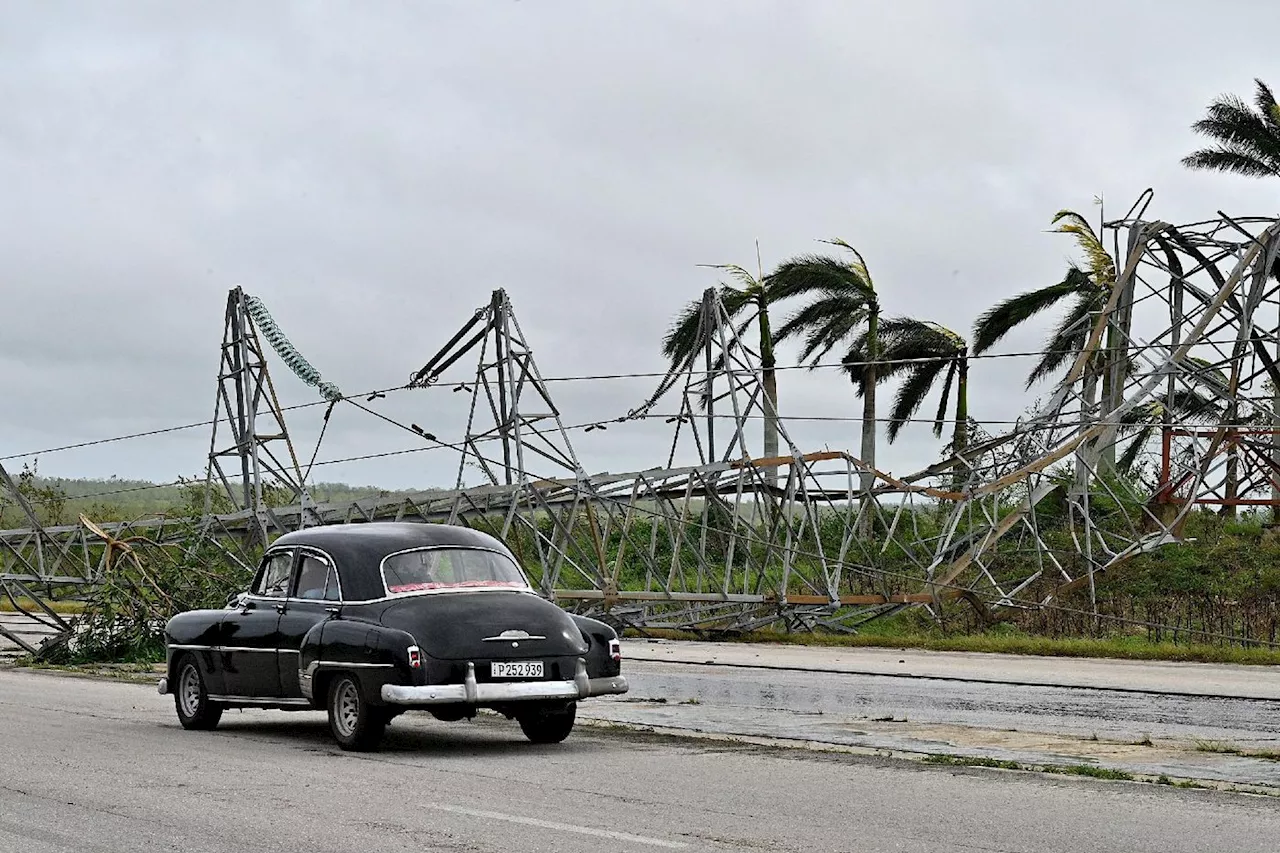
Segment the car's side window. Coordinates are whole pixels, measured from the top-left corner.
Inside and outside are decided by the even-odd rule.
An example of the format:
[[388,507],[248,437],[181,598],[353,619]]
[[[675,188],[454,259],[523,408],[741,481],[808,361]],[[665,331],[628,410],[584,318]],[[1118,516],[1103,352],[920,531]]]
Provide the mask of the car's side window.
[[268,557],[266,565],[253,591],[257,596],[287,598],[291,574],[293,551],[282,551]]
[[298,598],[319,600],[325,598],[327,583],[331,570],[328,562],[314,555],[304,553],[301,559],[295,596]]
[[341,601],[339,581],[337,575],[337,571],[335,566],[330,565],[329,568],[324,591],[324,599],[328,601]]

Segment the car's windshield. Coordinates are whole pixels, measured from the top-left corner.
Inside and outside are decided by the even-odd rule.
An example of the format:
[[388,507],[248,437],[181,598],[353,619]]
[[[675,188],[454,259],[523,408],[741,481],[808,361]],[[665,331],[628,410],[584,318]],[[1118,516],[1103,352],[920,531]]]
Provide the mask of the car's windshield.
[[527,582],[511,559],[497,552],[470,548],[428,548],[391,555],[384,560],[382,571],[388,594],[393,596],[434,589],[489,587],[529,588]]

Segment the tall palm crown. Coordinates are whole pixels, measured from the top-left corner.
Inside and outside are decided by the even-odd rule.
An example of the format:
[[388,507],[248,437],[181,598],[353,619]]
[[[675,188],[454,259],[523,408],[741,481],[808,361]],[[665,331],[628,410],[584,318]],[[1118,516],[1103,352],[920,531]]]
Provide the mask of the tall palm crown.
[[776,338],[778,342],[803,335],[804,339],[800,360],[816,364],[838,345],[851,343],[871,317],[879,313],[880,307],[873,280],[862,256],[846,242],[838,239],[824,242],[846,249],[855,256],[852,260],[846,261],[814,254],[803,255],[784,262],[768,277],[781,296],[801,296],[810,298],[809,303],[791,315],[779,329]]
[[[757,278],[738,265],[710,265],[726,272],[737,284],[720,284],[719,296],[728,316],[736,323],[735,332],[743,337],[753,322],[758,329],[762,377],[764,388],[764,456],[771,457],[778,455],[776,364],[769,312],[769,306],[779,298],[778,288],[765,277]],[[674,370],[687,368],[697,356],[705,342],[701,333],[703,303],[701,299],[689,302],[680,312],[662,340],[662,352]],[[724,366],[724,353],[718,352],[713,368],[718,370]],[[703,393],[710,394],[709,383]]]
[[1072,301],[1065,315],[1046,340],[1043,354],[1028,376],[1025,385],[1026,389],[1056,372],[1082,349],[1090,332],[1090,315],[1101,310],[1106,305],[1117,276],[1115,262],[1103,245],[1099,236],[1080,214],[1070,210],[1061,210],[1053,218],[1054,232],[1072,234],[1086,257],[1087,270],[1073,263],[1059,283],[1019,294],[999,303],[981,315],[975,325],[973,336],[973,354],[979,354],[989,349],[1011,331],[1034,316],[1068,298]]
[[[963,450],[967,443],[968,397],[968,342],[956,332],[934,322],[902,317],[883,320],[880,325],[881,361],[877,377],[880,382],[901,376],[904,380],[896,392],[888,422],[887,437],[891,443],[896,440],[903,426],[910,422],[939,379],[943,379],[941,394],[933,425],[934,437],[941,437],[954,387],[955,410],[952,446],[955,451]],[[853,364],[865,354],[865,333],[851,346],[849,362]],[[860,369],[850,366],[850,373],[861,396],[867,392]]]
[[[711,267],[727,271],[739,286],[721,283],[719,296],[729,316],[737,323],[736,331],[739,336],[745,335],[751,324],[757,321],[761,331],[761,359],[764,367],[774,367],[773,337],[769,332],[768,307],[774,299],[774,287],[766,280],[757,279],[740,266],[728,264]],[[699,346],[703,343],[700,333],[702,299],[689,301],[679,313],[662,339],[662,353],[674,367],[685,367],[697,354]]]
[[[804,336],[800,361],[810,360],[811,368],[836,346],[851,344],[865,326],[866,333],[862,372],[866,390],[863,403],[860,459],[869,466],[875,465],[877,362],[879,358],[879,332],[880,304],[874,282],[862,255],[846,241],[834,239],[824,242],[847,251],[853,258],[843,259],[813,254],[798,256],[783,263],[768,277],[780,298],[803,297],[809,301],[785,321],[776,336],[777,341]],[[870,492],[875,476],[867,469],[861,476],[861,490]],[[871,516],[866,514],[864,523],[869,523]]]
[[1190,168],[1228,172],[1253,177],[1280,176],[1280,107],[1268,86],[1260,79],[1255,79],[1254,109],[1235,95],[1223,95],[1209,105],[1205,117],[1192,125],[1193,130],[1215,141],[1217,145],[1196,151],[1184,158],[1181,163]]

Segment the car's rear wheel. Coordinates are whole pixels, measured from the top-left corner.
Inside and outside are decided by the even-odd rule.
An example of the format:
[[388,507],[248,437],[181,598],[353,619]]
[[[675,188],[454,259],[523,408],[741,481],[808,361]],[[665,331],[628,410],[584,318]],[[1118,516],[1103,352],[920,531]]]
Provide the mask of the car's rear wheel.
[[330,681],[328,700],[328,714],[331,731],[342,750],[363,751],[376,749],[382,739],[389,716],[384,710],[371,704],[358,679],[347,673],[340,673]]
[[576,718],[576,703],[571,702],[564,706],[558,707],[541,707],[517,713],[517,720],[525,736],[533,743],[546,744],[559,743],[566,739],[571,732]]
[[217,726],[224,709],[223,705],[209,699],[205,680],[196,660],[192,655],[186,654],[179,659],[177,669],[177,679],[174,692],[175,706],[179,720],[185,730],[212,730]]

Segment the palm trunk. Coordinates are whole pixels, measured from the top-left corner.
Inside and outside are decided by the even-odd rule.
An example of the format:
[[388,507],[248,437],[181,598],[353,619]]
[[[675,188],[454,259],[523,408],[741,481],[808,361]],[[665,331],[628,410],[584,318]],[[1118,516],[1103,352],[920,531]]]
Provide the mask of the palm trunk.
[[[860,456],[863,463],[870,468],[875,466],[877,416],[876,411],[877,363],[879,356],[878,328],[879,324],[879,305],[872,305],[868,319],[867,362],[864,368],[864,398]],[[865,470],[860,477],[860,490],[862,497],[861,534],[870,534],[873,519],[870,496],[875,480],[874,474],[869,470]]]
[[[960,356],[958,363],[957,392],[952,454],[958,456],[962,455],[968,446],[968,403],[967,399],[968,385],[968,371],[967,354]],[[953,471],[953,491],[959,491],[967,480],[969,472],[958,465]]]
[[[759,330],[764,401],[763,454],[766,458],[776,458],[779,453],[779,439],[777,403],[776,365],[773,348],[769,318],[766,305],[761,304],[759,310]],[[770,466],[765,469],[764,475],[769,485],[776,486],[778,479],[778,466]]]

